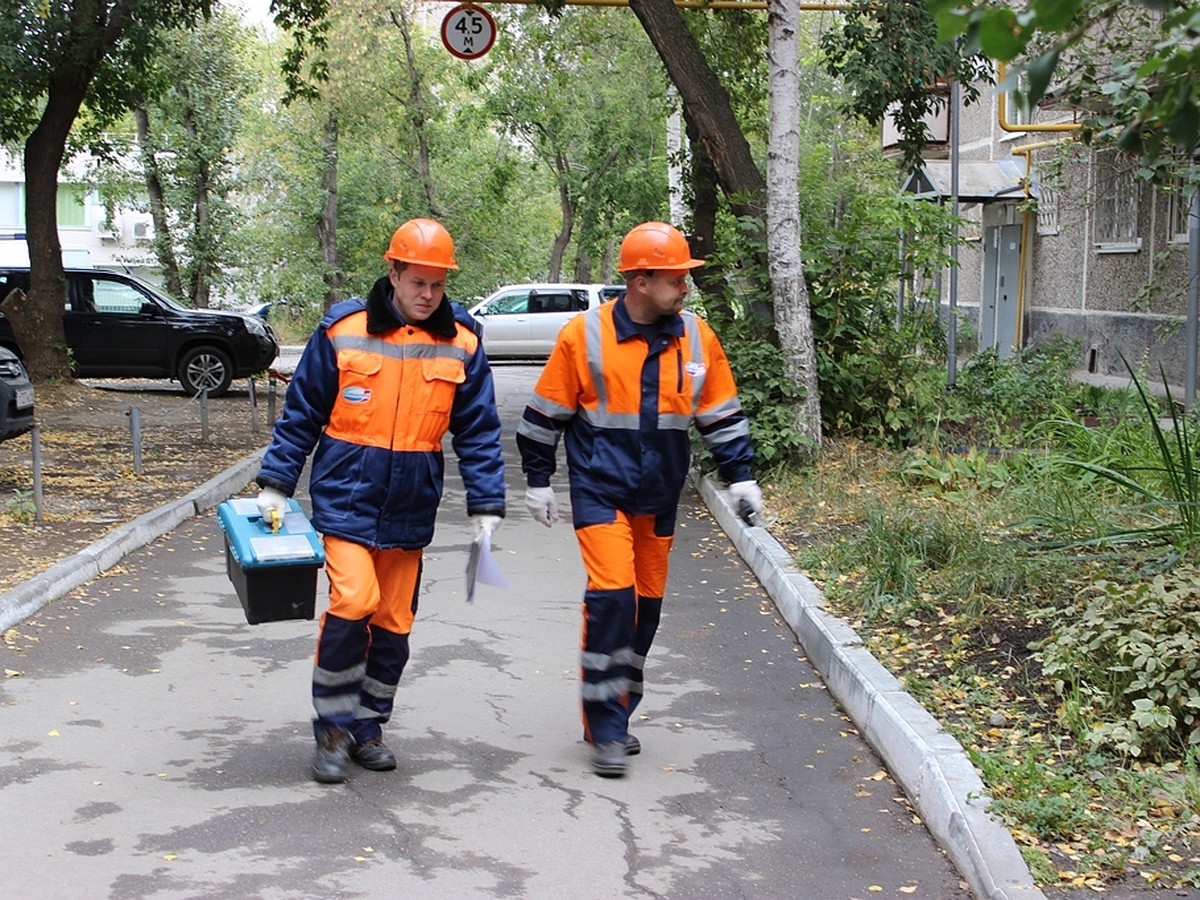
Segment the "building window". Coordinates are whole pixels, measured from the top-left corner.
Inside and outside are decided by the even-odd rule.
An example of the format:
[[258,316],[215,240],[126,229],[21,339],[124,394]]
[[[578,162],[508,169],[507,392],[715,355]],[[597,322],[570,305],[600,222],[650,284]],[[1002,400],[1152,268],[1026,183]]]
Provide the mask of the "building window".
[[1168,198],[1168,240],[1172,243],[1187,243],[1189,239],[1189,213],[1194,187],[1189,191],[1185,188],[1182,178],[1176,178],[1171,186]]
[[1022,126],[1030,124],[1031,120],[1030,107],[1028,103],[1028,80],[1024,73],[1017,73],[1015,89],[1005,91],[1005,104],[1006,118],[1009,125],[1016,126]]
[[20,229],[24,227],[24,185],[20,183],[2,183],[0,187],[0,228]]
[[1059,234],[1059,190],[1053,178],[1043,177],[1039,183],[1037,209],[1037,235],[1050,236]]
[[1132,252],[1140,249],[1141,241],[1137,234],[1138,206],[1138,189],[1133,161],[1115,151],[1096,152],[1093,168],[1094,188],[1094,202],[1093,241],[1100,252]]
[[87,196],[87,188],[81,185],[59,184],[56,201],[57,213],[57,223],[59,227],[76,228],[87,226],[85,201]]

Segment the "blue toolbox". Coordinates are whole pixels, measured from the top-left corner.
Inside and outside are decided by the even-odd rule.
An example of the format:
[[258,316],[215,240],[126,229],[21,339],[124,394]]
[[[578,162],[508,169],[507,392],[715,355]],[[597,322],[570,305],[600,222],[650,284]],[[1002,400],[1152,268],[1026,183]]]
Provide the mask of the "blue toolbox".
[[264,521],[253,498],[236,498],[219,503],[217,513],[225,538],[227,574],[235,588],[249,624],[283,620],[314,618],[317,571],[324,565],[325,556],[322,541],[297,502],[290,498],[280,529],[275,533]]

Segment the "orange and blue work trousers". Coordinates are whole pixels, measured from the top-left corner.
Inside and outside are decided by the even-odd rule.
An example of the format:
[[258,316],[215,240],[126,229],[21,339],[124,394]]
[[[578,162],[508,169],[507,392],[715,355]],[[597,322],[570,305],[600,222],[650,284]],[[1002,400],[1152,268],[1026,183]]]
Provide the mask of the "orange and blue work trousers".
[[334,729],[348,731],[359,743],[381,737],[381,726],[389,720],[400,678],[409,657],[409,639],[417,609],[423,550],[375,549],[328,535],[324,537],[330,604],[321,619],[313,670],[312,691],[315,712],[314,731],[317,736]]
[[617,510],[613,522],[582,526],[575,530],[587,576],[581,642],[581,697],[585,739],[590,743],[623,742],[628,734],[628,723],[643,695],[645,661],[658,628],[668,569],[668,558],[674,535],[675,512],[656,515],[631,515]]

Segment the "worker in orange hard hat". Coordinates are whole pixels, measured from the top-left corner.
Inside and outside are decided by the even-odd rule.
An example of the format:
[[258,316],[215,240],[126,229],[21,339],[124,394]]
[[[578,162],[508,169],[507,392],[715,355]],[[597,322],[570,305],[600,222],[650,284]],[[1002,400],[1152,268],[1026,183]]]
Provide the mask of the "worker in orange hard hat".
[[449,430],[466,490],[466,509],[479,541],[489,540],[505,513],[504,467],[493,381],[476,324],[463,307],[445,297],[446,271],[457,268],[451,234],[437,221],[416,217],[397,228],[384,255],[390,268],[365,298],[339,302],[329,309],[308,343],[287,391],[285,406],[260,467],[258,505],[265,521],[282,514],[311,452],[312,525],[324,536],[330,604],[321,621],[312,681],[316,746],[312,775],[319,783],[345,782],[352,761],[369,770],[395,769],[397,756],[382,740],[382,727],[390,718],[397,686],[409,656],[409,637],[415,617],[424,547],[430,543],[443,487],[443,437]]
[[559,436],[565,436],[572,518],[587,575],[584,598],[581,667],[582,716],[594,773],[606,777],[624,776],[628,757],[641,751],[641,740],[629,733],[628,723],[643,694],[645,661],[658,627],[679,498],[690,464],[689,430],[693,422],[716,460],[734,506],[746,516],[762,512],[762,494],[751,474],[753,455],[747,419],[741,407],[730,365],[714,332],[700,317],[683,310],[689,271],[704,263],[692,257],[686,237],[668,223],[648,222],[631,229],[621,244],[618,269],[625,275],[625,295],[568,321],[540,377],[516,433],[527,483],[526,504],[533,518],[549,528],[559,517],[552,482]]

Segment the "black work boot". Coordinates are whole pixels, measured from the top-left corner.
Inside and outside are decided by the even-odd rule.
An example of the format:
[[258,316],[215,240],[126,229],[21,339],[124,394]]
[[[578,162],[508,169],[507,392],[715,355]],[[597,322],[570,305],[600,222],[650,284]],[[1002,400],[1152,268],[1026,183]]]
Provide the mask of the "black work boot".
[[349,771],[351,738],[347,731],[336,729],[329,729],[318,736],[316,749],[312,763],[313,778],[319,783],[328,784],[342,783],[348,779]]
[[591,750],[591,759],[593,771],[601,777],[617,778],[625,776],[627,765],[626,759],[628,752],[624,740],[604,743],[593,744]]
[[354,762],[367,769],[378,771],[385,771],[395,769],[397,765],[396,755],[386,746],[381,738],[374,738],[369,740],[354,744],[350,749],[350,755]]

